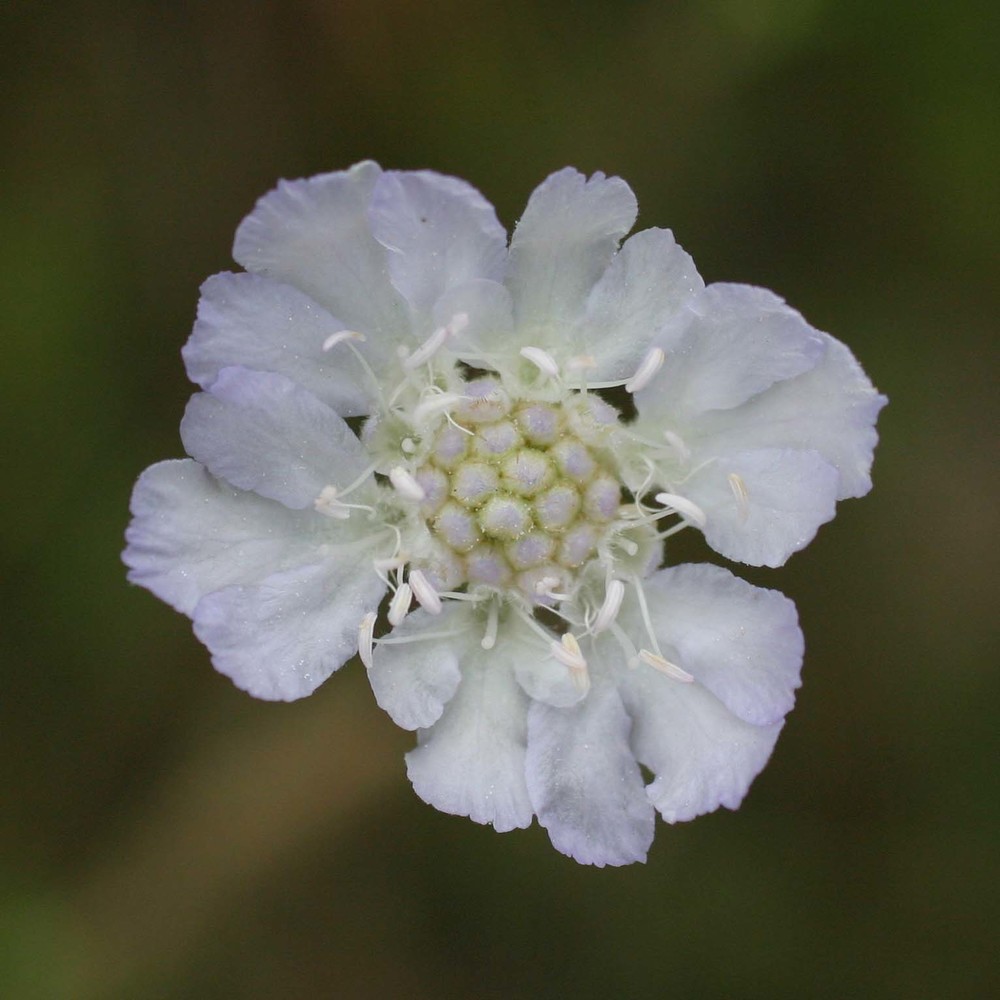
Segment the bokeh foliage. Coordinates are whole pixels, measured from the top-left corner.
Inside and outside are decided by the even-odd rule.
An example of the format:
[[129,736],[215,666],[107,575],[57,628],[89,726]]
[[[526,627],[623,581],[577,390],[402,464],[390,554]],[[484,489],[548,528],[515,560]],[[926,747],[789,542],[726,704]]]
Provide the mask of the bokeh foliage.
[[[995,979],[997,793],[994,448],[1000,135],[992,4],[803,0],[406,2],[370,0],[9,2],[1,9],[0,284],[4,330],[0,388],[5,477],[0,778],[0,994],[11,997],[280,997],[983,997]],[[871,497],[849,504],[785,570],[745,573],[796,598],[807,636],[806,682],[774,758],[742,810],[659,831],[648,865],[615,871],[582,869],[553,852],[539,829],[502,836],[424,807],[406,784],[401,757],[411,740],[375,708],[357,662],[302,704],[256,704],[214,674],[184,620],[124,581],[118,557],[131,482],[147,463],[181,453],[176,426],[189,390],[179,360],[202,278],[227,267],[234,225],[275,180],[338,168],[368,156],[390,167],[431,167],[471,179],[512,225],[531,187],[564,164],[624,175],[640,197],[640,226],[670,225],[709,279],[763,283],[850,344],[889,398]],[[673,558],[705,558],[705,548],[685,538]]]

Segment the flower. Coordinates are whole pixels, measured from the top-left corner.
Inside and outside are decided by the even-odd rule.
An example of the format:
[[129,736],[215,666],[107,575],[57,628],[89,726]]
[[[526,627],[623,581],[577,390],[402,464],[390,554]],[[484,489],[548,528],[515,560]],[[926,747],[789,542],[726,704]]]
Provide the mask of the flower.
[[[835,500],[867,492],[879,397],[847,349],[762,288],[705,284],[668,230],[648,229],[620,242],[636,220],[636,199],[623,180],[562,170],[535,189],[510,241],[484,197],[460,180],[428,172],[388,172],[365,162],[345,171],[282,184],[261,200],[237,230],[233,256],[247,271],[208,279],[183,360],[197,386],[180,428],[188,459],[154,464],[136,483],[124,557],[131,578],[190,617],[216,668],[255,697],[287,701],[307,695],[358,651],[380,706],[419,739],[406,764],[416,792],[430,804],[506,831],[539,820],[558,849],[587,864],[624,864],[646,857],[657,810],[670,823],[738,802],[768,758],[799,683],[803,644],[792,602],[709,564],[662,567],[665,537],[692,525],[723,555],[750,563],[780,565],[834,515]],[[609,396],[634,401],[635,418],[625,420]]]

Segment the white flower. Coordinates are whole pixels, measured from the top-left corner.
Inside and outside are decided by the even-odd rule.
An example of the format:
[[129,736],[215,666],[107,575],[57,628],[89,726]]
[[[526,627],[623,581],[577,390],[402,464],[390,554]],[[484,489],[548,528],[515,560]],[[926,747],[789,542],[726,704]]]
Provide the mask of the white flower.
[[[125,559],[133,579],[190,616],[217,669],[256,697],[291,700],[308,694],[358,651],[378,701],[401,726],[420,731],[407,765],[417,794],[436,807],[506,830],[540,820],[558,849],[587,864],[622,864],[645,858],[657,809],[670,823],[739,802],[769,755],[798,682],[803,643],[791,602],[709,565],[659,569],[665,536],[694,525],[721,554],[748,562],[779,565],[833,515],[835,499],[867,492],[876,414],[883,403],[847,350],[762,289],[702,283],[690,258],[664,229],[640,232],[618,246],[637,216],[635,198],[622,180],[561,170],[535,190],[509,244],[491,206],[467,183],[428,172],[387,172],[365,162],[347,171],[278,185],[238,229],[233,255],[248,271],[209,278],[184,356],[189,375],[204,390],[192,398],[180,428],[189,460],[159,463],[145,472],[135,488]],[[633,398],[638,417],[625,422],[601,391]]]

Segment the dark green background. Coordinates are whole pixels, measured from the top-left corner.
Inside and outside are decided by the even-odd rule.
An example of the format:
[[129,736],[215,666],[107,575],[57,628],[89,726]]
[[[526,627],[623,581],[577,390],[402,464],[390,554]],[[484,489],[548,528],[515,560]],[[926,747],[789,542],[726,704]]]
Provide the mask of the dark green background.
[[[2,118],[0,244],[3,583],[0,761],[0,995],[13,998],[834,997],[981,998],[990,990],[997,919],[997,727],[993,445],[998,241],[998,80],[992,3],[919,4],[852,0],[664,2],[207,2],[6,2],[0,12]],[[640,198],[640,226],[671,226],[707,278],[767,285],[852,347],[891,402],[883,416],[873,495],[842,505],[839,517],[784,569],[745,574],[796,599],[808,640],[805,686],[774,757],[741,810],[660,829],[647,866],[583,869],[553,851],[539,828],[504,836],[424,807],[407,785],[401,756],[412,740],[377,709],[355,662],[308,700],[288,706],[254,702],[214,673],[184,619],[125,581],[119,558],[131,482],[146,464],[181,453],[176,427],[189,391],[179,357],[203,278],[227,267],[234,226],[276,179],[336,169],[370,156],[388,167],[429,167],[470,179],[512,224],[534,184],[564,164],[624,175]],[[706,550],[686,539],[676,558],[703,558]]]

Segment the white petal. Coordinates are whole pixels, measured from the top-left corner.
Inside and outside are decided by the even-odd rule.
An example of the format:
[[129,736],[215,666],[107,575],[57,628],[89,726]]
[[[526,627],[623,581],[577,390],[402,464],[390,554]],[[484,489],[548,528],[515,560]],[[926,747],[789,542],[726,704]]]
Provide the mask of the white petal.
[[411,730],[432,726],[440,717],[446,704],[453,696],[462,677],[459,668],[460,652],[469,645],[464,639],[448,635],[437,638],[421,638],[421,633],[433,635],[471,629],[473,624],[466,609],[453,601],[443,607],[441,614],[433,615],[422,609],[413,610],[387,637],[392,640],[414,639],[406,643],[381,642],[376,645],[373,656],[373,666],[367,673],[377,702],[400,727]]
[[744,285],[712,284],[686,304],[687,316],[680,339],[677,330],[668,329],[664,348],[667,353],[666,364],[647,389],[635,395],[641,422],[687,421],[707,411],[733,408],[777,382],[799,375],[818,364],[824,353],[824,337],[778,297],[767,290]]
[[264,196],[237,229],[233,251],[234,259],[249,271],[291,284],[312,297],[350,328],[366,334],[373,340],[380,337],[393,341],[408,340],[410,333],[406,306],[388,279],[385,249],[371,235],[368,213],[373,188],[381,172],[377,164],[365,161],[346,171],[325,174],[302,180],[280,182],[276,189]]
[[654,833],[654,815],[644,792],[641,772],[629,745],[630,722],[615,686],[606,680],[594,684],[586,698],[574,707],[559,710],[535,701],[529,710],[528,729],[527,779],[532,805],[556,849],[582,863],[600,867],[644,861]]
[[196,394],[190,401],[181,423],[181,436],[188,453],[228,482],[298,509],[309,507],[328,484],[345,487],[363,473],[370,461],[354,433],[336,413],[305,390],[281,375],[234,367],[223,369],[208,393]]
[[[504,651],[512,665],[517,681],[531,699],[556,707],[568,707],[580,701],[585,692],[569,667],[552,655],[550,648],[527,626],[513,615],[508,615],[502,622],[501,635]],[[557,641],[554,634],[551,641]]]
[[723,806],[732,809],[738,808],[753,779],[767,762],[783,723],[766,726],[754,726],[734,716],[722,703],[698,683],[682,684],[642,663],[632,670],[625,668],[619,673],[619,688],[633,723],[631,742],[637,759],[657,776],[645,792],[667,822],[685,821]]
[[822,361],[809,372],[777,384],[737,409],[729,412],[707,413],[699,420],[698,432],[706,452],[746,450],[766,447],[812,449],[817,451],[839,471],[838,499],[864,496],[871,488],[870,468],[878,437],[875,427],[876,416],[888,400],[877,392],[847,347],[832,337],[824,335],[826,350]]
[[[779,566],[811,541],[819,527],[834,517],[839,478],[836,471],[818,452],[787,449],[763,449],[719,457],[705,465],[684,484],[684,495],[703,509],[706,515],[705,538],[716,551],[728,558],[753,565]],[[741,496],[734,489],[731,476],[739,477]]]
[[373,236],[386,248],[390,278],[394,286],[408,302],[415,316],[417,328],[429,332],[431,307],[447,289],[477,278],[496,280],[502,279],[506,252],[506,232],[497,220],[494,209],[478,191],[464,181],[429,171],[383,173],[375,185],[370,212]]
[[493,367],[489,362],[500,352],[512,353],[513,309],[509,291],[499,282],[477,279],[449,289],[435,303],[433,311],[433,326],[443,327],[457,315],[464,314],[469,318],[466,327],[448,343],[448,347],[454,354],[481,367]]
[[429,804],[450,814],[467,815],[477,823],[490,823],[500,832],[529,826],[533,817],[524,776],[527,698],[516,683],[504,652],[502,638],[492,650],[484,651],[478,643],[465,645],[460,652],[462,677],[458,690],[434,726],[419,732],[419,745],[406,756],[408,774],[418,795]]
[[533,193],[511,239],[507,284],[514,299],[516,324],[528,343],[545,348],[552,346],[541,338],[553,335],[545,330],[552,324],[563,324],[577,319],[583,311],[586,296],[611,260],[620,240],[634,223],[638,211],[635,196],[623,180],[597,173],[589,179],[570,167],[551,175]]
[[587,297],[586,313],[572,334],[571,354],[592,357],[597,365],[585,374],[593,381],[608,381],[628,378],[637,370],[654,338],[681,309],[685,302],[705,287],[690,256],[678,246],[669,230],[650,229],[638,233],[627,239]]
[[357,651],[358,625],[365,614],[376,610],[386,587],[372,569],[359,569],[360,549],[353,557],[345,552],[319,563],[273,574],[256,586],[232,586],[204,597],[193,610],[194,633],[211,651],[213,665],[240,688],[261,699],[291,701],[310,694]]
[[[291,286],[256,275],[223,273],[213,276],[203,283],[196,324],[183,352],[189,377],[204,389],[210,388],[222,368],[235,365],[281,374],[298,383],[342,416],[354,416],[371,412],[373,387],[351,351],[343,346],[332,352],[322,351],[325,339],[344,329],[344,324],[306,295]],[[357,342],[356,347],[377,370],[388,364],[383,345]]]
[[[690,564],[660,570],[642,582],[654,632],[667,657],[681,666],[737,716],[758,726],[779,722],[794,705],[794,692],[799,686],[804,644],[794,604],[780,593],[753,586],[720,567],[707,564]],[[641,620],[634,600],[621,611],[620,622],[632,636],[642,635]]]
[[319,547],[345,529],[311,512],[292,511],[282,505],[236,489],[212,476],[206,469],[192,460],[164,461],[148,468],[140,477],[132,494],[131,507],[133,518],[126,532],[127,547],[122,558],[130,570],[128,580],[145,587],[184,614],[190,615],[199,599],[207,593],[235,584],[253,583],[278,570],[316,560]]

